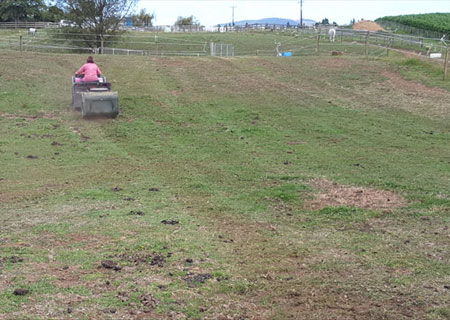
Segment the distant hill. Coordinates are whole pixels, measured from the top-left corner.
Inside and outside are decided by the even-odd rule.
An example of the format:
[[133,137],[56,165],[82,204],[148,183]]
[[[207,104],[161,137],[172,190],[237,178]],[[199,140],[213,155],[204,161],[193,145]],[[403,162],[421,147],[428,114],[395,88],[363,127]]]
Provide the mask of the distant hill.
[[[238,26],[244,26],[247,24],[245,23],[252,24],[272,24],[285,25],[289,22],[290,25],[298,25],[299,21],[294,20],[290,19],[276,18],[262,18],[264,19],[254,20],[249,20],[235,21],[235,25]],[[308,19],[303,19],[303,24],[307,25],[308,26],[313,25],[317,22],[316,21]],[[230,22],[221,24],[222,26],[227,25],[232,23]]]

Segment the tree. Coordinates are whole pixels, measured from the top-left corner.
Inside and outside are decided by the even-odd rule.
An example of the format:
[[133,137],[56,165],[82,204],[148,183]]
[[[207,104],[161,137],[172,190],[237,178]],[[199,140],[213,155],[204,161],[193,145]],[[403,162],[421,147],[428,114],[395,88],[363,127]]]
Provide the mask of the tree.
[[329,23],[329,22],[328,18],[324,18],[321,23],[323,25],[328,25]]
[[43,12],[46,8],[45,3],[41,0],[0,0],[0,21],[38,21],[42,21]]
[[188,17],[183,17],[179,16],[176,21],[175,24],[176,26],[191,25],[199,24],[198,20],[192,15]]
[[57,22],[65,18],[65,15],[63,10],[55,5],[48,7],[43,14],[43,21],[56,22]]
[[68,19],[74,22],[74,24],[77,26],[70,31],[78,34],[77,39],[83,39],[90,48],[95,49],[102,46],[102,42],[121,32],[119,28],[121,22],[132,12],[138,0],[58,0],[58,4],[64,11]]
[[141,9],[141,11],[137,14],[131,16],[132,21],[134,26],[145,27],[153,26],[152,25],[152,20],[154,19],[154,15],[153,14],[151,15],[147,13],[145,9]]

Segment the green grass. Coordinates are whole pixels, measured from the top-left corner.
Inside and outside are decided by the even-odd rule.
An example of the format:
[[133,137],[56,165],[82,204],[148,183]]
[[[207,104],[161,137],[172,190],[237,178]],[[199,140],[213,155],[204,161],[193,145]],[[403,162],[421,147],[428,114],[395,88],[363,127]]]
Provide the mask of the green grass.
[[[274,57],[206,58],[130,57],[96,56],[96,61],[120,95],[121,113],[117,119],[85,120],[70,110],[70,76],[86,58],[82,56],[2,52],[0,56],[0,158],[0,318],[65,318],[70,304],[72,318],[164,318],[214,319],[222,315],[237,318],[289,319],[332,319],[357,317],[361,319],[444,319],[448,313],[448,225],[450,221],[450,138],[448,101],[450,86],[432,66],[394,56],[376,60],[328,56],[279,59]],[[308,204],[326,190],[310,182],[325,179],[342,185],[392,191],[406,199],[405,207],[357,208],[347,204],[311,208]],[[142,296],[150,295],[158,301],[155,309],[147,310]],[[111,260],[123,268],[119,271],[100,267],[102,261]],[[18,286],[32,289],[26,297],[11,294]],[[271,35],[255,34],[259,41],[273,42]],[[162,266],[150,264],[156,255],[163,258]],[[162,224],[162,220],[177,220],[178,224]],[[24,259],[16,263],[12,256]],[[129,214],[140,210],[144,215]]]

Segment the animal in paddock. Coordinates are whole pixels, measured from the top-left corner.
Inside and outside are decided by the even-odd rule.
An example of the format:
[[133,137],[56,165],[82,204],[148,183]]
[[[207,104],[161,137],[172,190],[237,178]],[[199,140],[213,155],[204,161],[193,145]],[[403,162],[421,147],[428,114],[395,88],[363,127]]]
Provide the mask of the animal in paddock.
[[33,36],[33,37],[37,35],[37,29],[35,28],[29,28],[28,33],[28,35]]
[[334,42],[335,41],[336,31],[335,29],[331,29],[330,28],[329,33],[330,42]]

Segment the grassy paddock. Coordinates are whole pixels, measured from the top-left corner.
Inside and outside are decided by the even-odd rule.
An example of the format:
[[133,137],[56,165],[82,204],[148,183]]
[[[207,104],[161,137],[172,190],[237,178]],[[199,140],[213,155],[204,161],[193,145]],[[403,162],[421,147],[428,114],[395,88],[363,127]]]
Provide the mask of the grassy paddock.
[[[106,39],[104,43],[106,53],[117,55],[137,55],[174,56],[178,55],[207,56],[211,53],[210,42],[216,43],[216,56],[226,56],[228,47],[228,54],[238,56],[276,56],[277,43],[279,52],[291,51],[294,56],[306,56],[329,55],[333,51],[337,51],[347,55],[366,56],[365,37],[363,33],[354,35],[338,32],[335,42],[330,43],[327,32],[322,30],[319,40],[319,48],[317,48],[317,34],[314,30],[301,32],[289,30],[267,31],[225,32],[226,33],[210,32],[189,33],[139,32],[127,32],[119,36],[114,36]],[[63,53],[90,53],[89,45],[68,30],[58,29],[43,29],[38,32],[37,36],[31,36],[24,30],[0,30],[0,48],[19,50],[19,36],[22,35],[23,51]],[[369,40],[370,48],[369,55],[373,57],[387,56],[385,47],[389,45],[388,40],[381,35],[372,34]],[[426,55],[428,43],[421,45],[408,43],[397,39],[392,44],[392,48]],[[433,50],[443,52],[443,48],[439,48],[439,42],[435,42]]]
[[[22,318],[127,319],[131,318],[246,319],[449,319],[450,239],[450,137],[449,86],[426,67],[402,60],[369,60],[350,57],[236,58],[96,57],[98,64],[120,95],[121,115],[115,120],[82,120],[79,114],[69,111],[71,74],[84,62],[85,56],[4,52],[0,52],[0,306],[0,318]],[[22,296],[13,293],[17,287],[30,290]]]

